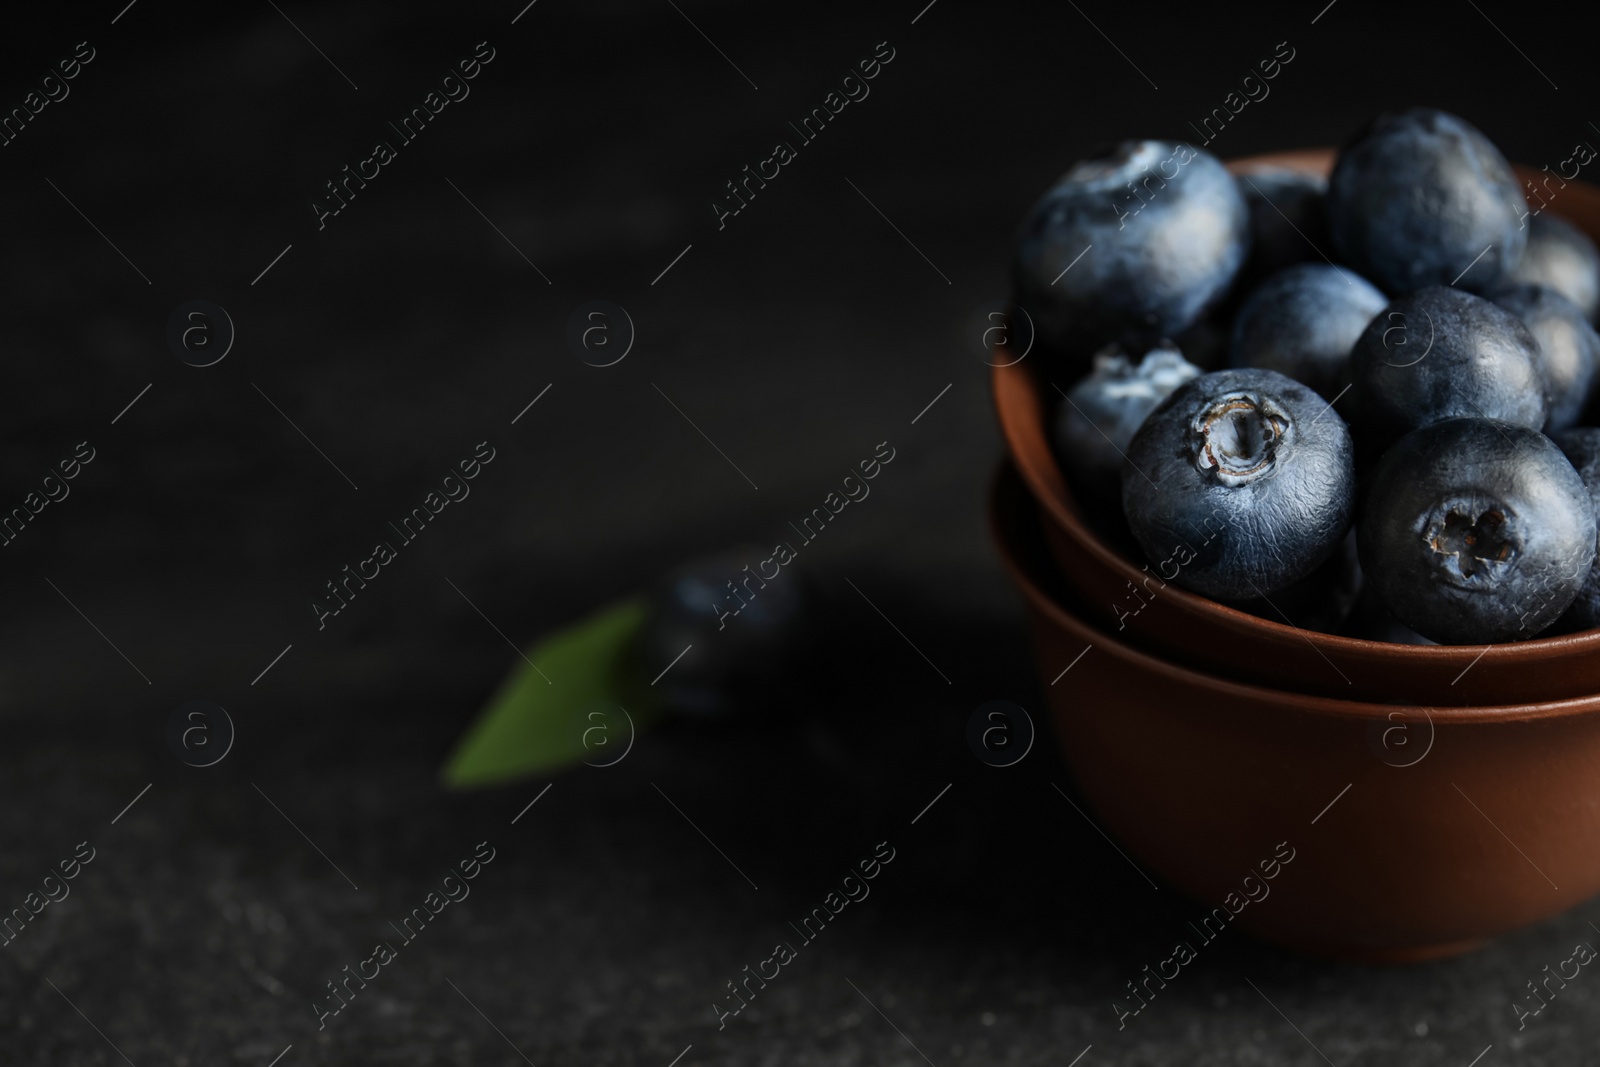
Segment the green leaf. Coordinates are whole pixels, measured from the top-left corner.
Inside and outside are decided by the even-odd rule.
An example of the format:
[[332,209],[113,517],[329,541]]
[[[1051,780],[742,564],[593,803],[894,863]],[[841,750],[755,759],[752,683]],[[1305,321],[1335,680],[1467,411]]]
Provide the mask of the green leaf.
[[659,715],[660,698],[637,678],[625,654],[646,619],[647,602],[642,597],[615,604],[545,638],[531,649],[527,657],[535,666],[519,663],[459,742],[440,773],[447,788],[460,789],[499,784],[585,761],[595,766],[619,762],[638,732]]

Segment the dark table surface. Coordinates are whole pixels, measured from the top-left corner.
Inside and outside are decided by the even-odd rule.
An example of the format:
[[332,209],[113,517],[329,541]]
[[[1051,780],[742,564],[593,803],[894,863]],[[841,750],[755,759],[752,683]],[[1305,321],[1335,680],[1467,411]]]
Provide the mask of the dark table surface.
[[[988,543],[981,499],[999,450],[972,321],[1004,293],[1007,247],[1020,216],[1054,176],[1096,143],[1131,136],[1182,136],[1284,40],[1296,59],[1211,147],[1224,157],[1338,142],[1381,108],[1429,102],[1468,116],[1521,162],[1556,163],[1593,130],[1591,42],[1548,12],[1499,3],[1158,8],[1117,5],[579,3],[243,5],[225,9],[113,1],[8,22],[0,103],[11,108],[85,40],[94,58],[0,150],[8,298],[0,303],[0,507],[15,507],[85,440],[96,457],[1,553],[0,906],[17,907],[83,841],[96,852],[70,889],[0,952],[0,1062],[56,1064],[369,1063],[862,1063],[1431,1064],[1600,1063],[1599,987],[1577,981],[1520,1034],[1510,1007],[1529,980],[1594,934],[1592,903],[1459,959],[1390,970],[1332,964],[1225,937],[1122,1031],[1110,1003],[1197,905],[1146,884],[1052,786],[1072,787],[1049,738],[1006,771],[980,765],[961,739],[971,709],[1000,697],[1043,711],[1019,609]],[[856,584],[916,648],[859,601],[843,614],[853,653],[749,702],[736,723],[663,725],[620,762],[460,796],[437,786],[441,758],[528,642],[699,554],[773,538],[885,439],[898,458],[801,564]],[[497,453],[471,490],[321,631],[310,602],[482,440]],[[880,841],[895,860],[746,1010],[720,1028],[713,1003]],[[313,1002],[484,840],[496,856],[471,887],[320,1032]],[[711,202],[882,41],[894,57],[827,129],[721,229]],[[490,50],[468,97],[448,106],[321,229],[310,203],[461,59]],[[193,698],[225,705],[239,730],[229,757],[206,770],[184,766],[165,742],[172,709]],[[225,306],[237,333],[226,359],[202,370],[175,359],[164,335],[174,309],[194,298]],[[573,310],[599,298],[626,308],[637,342],[616,366],[586,366],[565,340]]]

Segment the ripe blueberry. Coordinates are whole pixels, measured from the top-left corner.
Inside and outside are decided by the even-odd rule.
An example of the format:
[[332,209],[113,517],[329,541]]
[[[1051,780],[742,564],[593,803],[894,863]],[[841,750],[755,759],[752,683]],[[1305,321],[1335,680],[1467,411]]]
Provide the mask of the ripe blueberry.
[[1330,179],[1326,205],[1333,241],[1347,262],[1391,294],[1405,294],[1429,285],[1461,284],[1477,292],[1487,288],[1520,260],[1528,234],[1521,221],[1527,209],[1521,188],[1503,154],[1479,131],[1458,117],[1433,109],[1419,108],[1380,116],[1340,151]]
[[1497,418],[1538,431],[1544,426],[1548,410],[1536,339],[1518,317],[1483,298],[1455,289],[1435,285],[1395,299],[1367,327],[1351,352],[1351,372],[1362,454],[1375,456],[1409,430],[1451,417]]
[[1600,365],[1600,338],[1583,313],[1575,304],[1554,290],[1537,285],[1519,285],[1495,290],[1491,296],[1496,304],[1516,314],[1529,328],[1537,343],[1538,368],[1544,381],[1549,410],[1545,431],[1551,434],[1576,425],[1593,392]]
[[1137,365],[1113,348],[1095,356],[1095,369],[1066,393],[1054,423],[1054,442],[1058,458],[1077,490],[1087,499],[1118,500],[1120,493],[1120,476],[1125,454],[1135,433],[1151,411],[1177,387],[1200,374],[1176,349],[1162,348],[1149,351]]
[[1122,504],[1132,532],[1161,578],[1209,596],[1233,600],[1270,596],[1313,571],[1333,553],[1349,528],[1355,483],[1351,441],[1347,426],[1329,404],[1312,390],[1274,371],[1250,368],[1219,371],[1200,376],[1177,388],[1145,421],[1131,443],[1122,476]]
[[1165,141],[1128,141],[1073,166],[1034,206],[1022,225],[1013,266],[1015,298],[1034,318],[1041,344],[1086,370],[1090,355],[1112,342],[1137,355],[1193,325],[1225,293],[1240,269],[1248,248],[1248,212],[1231,175],[1214,156],[1185,144]]
[[1548,437],[1524,426],[1493,419],[1452,418],[1412,431],[1384,455],[1370,480],[1358,533],[1361,563],[1372,588],[1401,622],[1437,642],[1449,644],[1489,643],[1532,638],[1566,611],[1589,575],[1596,556],[1596,521],[1593,503],[1577,471]]
[[1331,401],[1348,385],[1350,351],[1370,322],[1385,307],[1386,299],[1378,289],[1348,270],[1321,263],[1301,263],[1270,276],[1248,298],[1235,319],[1231,353],[1232,366],[1274,369],[1312,388]]
[[1577,305],[1588,320],[1593,322],[1600,307],[1600,255],[1594,242],[1584,233],[1557,216],[1541,213],[1531,217],[1526,247],[1521,261],[1501,278],[1503,284],[1538,284],[1554,289]]

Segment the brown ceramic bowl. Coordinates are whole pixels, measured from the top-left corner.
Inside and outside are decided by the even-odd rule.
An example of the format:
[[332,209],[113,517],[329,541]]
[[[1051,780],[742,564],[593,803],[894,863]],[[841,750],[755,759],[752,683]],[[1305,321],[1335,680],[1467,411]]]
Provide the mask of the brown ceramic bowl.
[[[1154,570],[1142,570],[1146,561],[1118,551],[1088,526],[1050,447],[1047,419],[1057,390],[1026,360],[993,370],[995,401],[1007,449],[1029,491],[1041,505],[1050,551],[1072,586],[1090,606],[1096,625],[1112,626],[1144,600],[1136,597],[1135,586],[1150,603],[1123,621],[1122,639],[1201,670],[1273,686],[1349,699],[1414,701],[1425,705],[1520,704],[1600,693],[1600,630],[1491,646],[1418,646],[1378,642],[1305,631],[1282,622],[1249,614],[1169,584],[1162,588]],[[1572,181],[1560,191],[1552,208],[1591,236],[1600,239],[1600,189]],[[1235,172],[1276,165],[1326,174],[1334,158],[1330,149],[1254,157],[1229,164]],[[1518,174],[1530,179],[1539,172],[1519,167]]]
[[[1041,512],[1008,464],[996,481],[990,502],[992,529],[1010,572],[1026,600],[1042,685],[1069,765],[1099,824],[1123,843],[1130,859],[1223,914],[1254,936],[1294,949],[1366,962],[1397,963],[1463,952],[1490,937],[1559,913],[1600,892],[1600,719],[1600,697],[1503,706],[1431,708],[1330,699],[1246,685],[1186,669],[1133,648],[1084,620],[1054,569],[1040,529]],[[1293,859],[1264,882],[1260,865],[1293,849]],[[1204,952],[1200,934],[1178,926],[1171,935]],[[1235,907],[1228,893],[1262,895],[1261,901]]]

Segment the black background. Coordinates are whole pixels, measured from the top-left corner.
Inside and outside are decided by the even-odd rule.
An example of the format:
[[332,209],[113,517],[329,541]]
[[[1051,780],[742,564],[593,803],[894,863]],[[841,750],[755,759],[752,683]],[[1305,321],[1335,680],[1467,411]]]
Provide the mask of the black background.
[[[810,1063],[1069,1063],[1228,1063],[1459,1063],[1595,1063],[1595,991],[1580,979],[1519,1035],[1510,1003],[1592,931],[1592,905],[1441,964],[1377,971],[1290,956],[1239,938],[1219,942],[1121,1033],[1109,1004],[1196,906],[1145,884],[1050,786],[1068,783],[1048,736],[1014,769],[983,767],[961,741],[966,714],[986,699],[1013,698],[1043,716],[1018,607],[988,546],[982,492],[1000,451],[972,320],[1005,293],[1009,241],[1026,208],[1067,165],[1101,141],[1181,136],[1285,40],[1296,58],[1210,147],[1224,157],[1340,142],[1379,109],[1427,103],[1463,114],[1520,162],[1555,165],[1594,130],[1592,40],[1549,10],[1503,3],[1186,5],[797,4],[631,3],[503,3],[182,6],[141,0],[6,16],[0,102],[7,110],[83,39],[97,56],[0,154],[5,292],[0,308],[0,508],[11,509],[84,439],[97,459],[0,554],[0,907],[13,908],[83,839],[99,850],[64,903],[52,906],[0,955],[0,1061],[23,1063],[270,1063],[432,1063],[516,1063],[642,1063]],[[438,763],[516,657],[452,583],[517,645],[644,586],[687,558],[774,536],[885,439],[899,451],[871,495],[807,551],[804,567],[854,581],[934,665],[859,602],[847,627],[852,653],[791,683],[819,715],[774,725],[757,699],[737,724],[661,727],[619,765],[461,797],[438,790]],[[722,1032],[709,1004],[850,866],[886,838],[898,852],[872,891]],[[471,492],[320,633],[309,602],[481,440],[498,452]],[[484,838],[499,851],[473,890],[319,1035],[312,1000]],[[320,232],[310,200],[482,40],[497,53],[470,88]],[[896,56],[827,130],[720,232],[710,203],[882,40]],[[165,746],[167,715],[197,697],[226,705],[240,732],[229,758],[207,771],[183,766]],[[585,366],[564,340],[571,312],[593,298],[622,304],[638,329],[635,348],[613,368]],[[216,367],[186,367],[165,346],[168,315],[191,298],[225,306],[238,340]],[[668,794],[760,889],[740,877],[661,795]]]

